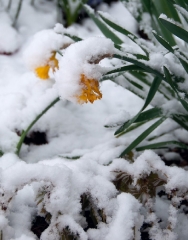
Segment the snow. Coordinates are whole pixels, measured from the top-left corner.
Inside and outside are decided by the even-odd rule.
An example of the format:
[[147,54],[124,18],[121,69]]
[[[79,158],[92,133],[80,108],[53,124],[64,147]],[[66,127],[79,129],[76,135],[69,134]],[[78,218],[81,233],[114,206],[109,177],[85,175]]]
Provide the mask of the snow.
[[134,238],[134,233],[133,229],[136,224],[135,223],[135,222],[139,222],[140,226],[141,225],[139,213],[140,204],[131,194],[121,193],[117,198],[118,209],[116,211],[114,220],[110,223],[110,230],[108,234],[105,239],[107,240],[107,239],[111,240],[117,238],[121,240],[126,240]]
[[[93,79],[100,82],[102,75],[110,69],[119,64],[124,64],[119,60],[111,58],[115,52],[113,42],[103,36],[90,19],[84,21],[82,26],[75,24],[66,30],[57,20],[56,6],[53,1],[36,1],[32,7],[29,0],[24,0],[15,29],[12,26],[18,1],[14,2],[9,12],[0,12],[0,110],[1,114],[0,123],[0,150],[5,153],[0,159],[0,229],[5,240],[33,240],[38,238],[31,230],[32,221],[38,216],[44,216],[47,212],[51,217],[48,228],[43,231],[40,239],[49,240],[59,239],[61,233],[67,226],[71,234],[78,236],[82,240],[140,239],[140,229],[144,221],[155,221],[152,235],[161,237],[165,233],[168,240],[176,239],[176,232],[181,239],[186,239],[187,218],[167,201],[158,198],[153,204],[156,210],[156,215],[145,216],[142,203],[131,194],[118,191],[113,183],[116,177],[115,172],[121,171],[130,176],[135,187],[138,180],[154,173],[166,182],[162,188],[171,195],[175,188],[178,194],[176,201],[180,201],[179,195],[188,193],[188,173],[184,169],[166,166],[157,154],[150,150],[137,154],[133,152],[134,162],[118,157],[121,153],[148,125],[130,132],[119,138],[114,137],[114,133],[118,126],[133,117],[143,107],[143,101],[124,88],[109,80],[100,83],[102,98],[92,103],[78,104],[76,96],[80,94],[83,87],[80,83],[80,77],[82,73],[89,79]],[[57,97],[61,98],[32,128],[27,136],[37,131],[46,133],[47,144],[38,145],[33,144],[27,145],[23,144],[19,156],[15,153],[21,132]],[[106,11],[132,33],[136,34],[137,27],[136,23],[121,3],[117,2],[109,6],[102,4],[99,10]],[[162,72],[161,66],[168,63],[172,72],[180,70],[180,76],[184,74],[170,54],[164,59],[162,54],[157,47],[155,52],[150,54],[150,66]],[[87,228],[87,222],[84,216],[81,201],[85,195],[88,199],[97,218],[97,228]],[[58,50],[54,56],[58,62],[58,67],[51,69],[50,78],[44,81],[35,75],[35,69],[42,66],[48,65],[50,57]],[[153,132],[151,136],[160,135],[177,127],[176,123],[169,119],[158,129]],[[187,132],[177,128],[175,133],[160,137],[162,139],[187,141]],[[125,42],[124,51],[144,53],[134,43],[121,35]],[[175,100],[164,103],[163,108],[165,114],[171,107],[176,114],[183,112]],[[83,37],[82,41],[75,43],[68,37],[62,36],[65,32]],[[164,153],[168,161],[177,157],[177,153]],[[168,221],[174,229],[173,233],[165,229]],[[159,226],[157,216],[162,219],[162,231]],[[153,51],[154,46],[148,43],[148,48]],[[104,213],[104,221],[100,212]],[[157,104],[162,99],[158,97]],[[8,2],[3,1],[5,7]]]
[[[112,41],[108,39],[104,38],[96,37],[91,37],[84,40],[71,45],[65,52],[63,57],[59,60],[59,69],[56,71],[55,76],[56,85],[59,94],[62,99],[66,99],[75,102],[77,101],[76,96],[80,95],[82,88],[80,82],[80,78],[82,74],[89,79],[94,79],[98,80],[102,77],[103,69],[98,65],[94,63],[99,61],[105,57],[111,57],[114,52],[114,45]],[[71,67],[74,66],[74,68]]]
[[56,33],[52,30],[50,29],[46,29],[48,30],[43,30],[36,33],[30,41],[30,42],[27,46],[23,54],[23,59],[26,65],[31,70],[35,70],[37,67],[46,65],[46,64],[52,55],[52,53],[59,50],[64,47],[64,45],[70,44],[72,41],[69,40],[68,37],[64,37],[61,35]]
[[13,53],[16,51],[17,51],[21,44],[21,37],[17,31],[11,26],[12,24],[12,22],[10,18],[7,13],[3,12],[0,12],[0,52],[1,54],[4,53],[8,54]]

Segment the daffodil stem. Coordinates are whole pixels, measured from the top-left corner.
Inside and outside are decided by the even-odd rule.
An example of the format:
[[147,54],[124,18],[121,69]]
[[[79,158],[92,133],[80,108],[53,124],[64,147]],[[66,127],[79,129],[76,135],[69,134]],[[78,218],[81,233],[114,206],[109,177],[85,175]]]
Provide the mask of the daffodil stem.
[[7,7],[7,11],[9,11],[11,7],[12,1],[13,0],[9,0],[8,6]]
[[58,96],[57,98],[50,103],[42,112],[38,115],[37,116],[29,125],[26,130],[23,131],[20,137],[20,139],[17,145],[16,154],[19,155],[21,148],[25,138],[32,127],[49,109],[57,103],[60,99]]
[[18,17],[20,13],[21,8],[23,0],[20,0],[18,4],[17,12],[16,13],[13,25],[15,27]]
[[33,7],[34,5],[34,0],[31,0],[31,3],[30,3]]

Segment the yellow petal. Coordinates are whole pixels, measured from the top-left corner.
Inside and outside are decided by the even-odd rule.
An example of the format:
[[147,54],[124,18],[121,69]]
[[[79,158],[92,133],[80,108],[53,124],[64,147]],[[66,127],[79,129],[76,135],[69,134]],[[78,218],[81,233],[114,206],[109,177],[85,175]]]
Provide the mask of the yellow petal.
[[82,91],[81,95],[77,96],[78,103],[82,104],[83,103],[87,103],[88,101],[92,103],[96,100],[102,98],[102,94],[99,89],[99,84],[97,80],[93,79],[89,79],[83,74],[81,74],[80,83],[80,84],[82,87]]
[[55,51],[49,60],[49,64],[53,71],[54,73],[56,67],[58,69],[59,68],[58,61],[55,57],[56,53]]
[[35,69],[36,75],[40,78],[44,80],[48,79],[49,78],[49,74],[50,66],[48,65],[44,66],[42,66]]
[[58,61],[55,57],[56,53],[54,51],[52,55],[45,66],[40,66],[35,69],[35,72],[38,77],[44,80],[49,79],[49,71],[51,67],[54,72],[57,67],[58,69]]

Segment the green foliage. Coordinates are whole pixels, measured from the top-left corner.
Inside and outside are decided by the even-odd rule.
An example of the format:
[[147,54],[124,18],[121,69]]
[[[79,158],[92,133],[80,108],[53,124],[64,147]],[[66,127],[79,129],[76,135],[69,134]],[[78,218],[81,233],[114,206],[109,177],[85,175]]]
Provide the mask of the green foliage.
[[69,26],[74,23],[77,19],[79,13],[81,9],[83,4],[87,2],[87,0],[58,0],[58,5],[61,10],[62,8],[62,10],[65,15],[66,22],[67,26]]
[[[161,13],[163,13],[169,17],[175,19],[175,21],[180,21],[180,19],[175,8],[174,7],[172,1],[168,0],[157,0],[159,1],[151,0],[139,0],[133,1],[125,0],[121,0],[125,5],[131,12],[138,22],[139,24],[139,29],[147,34],[150,39],[154,38],[153,37],[150,33],[151,29],[155,30],[158,34],[163,36],[171,45],[175,45],[176,43],[173,36],[169,31],[168,33],[162,24],[159,20],[158,22],[158,18]],[[133,12],[131,10],[132,2],[136,3],[138,7],[137,11]],[[148,21],[149,20],[147,27],[145,24],[145,21]]]
[[[119,59],[122,65],[121,67],[116,67],[112,70],[106,73],[101,80],[102,81],[109,79],[121,85],[131,91],[138,96],[145,100],[144,106],[134,117],[125,123],[116,130],[115,135],[118,137],[154,119],[160,118],[141,134],[121,153],[120,158],[136,149],[138,151],[147,149],[166,148],[175,147],[187,149],[186,145],[178,141],[172,141],[154,142],[150,139],[148,143],[142,146],[138,146],[142,141],[147,139],[148,135],[155,130],[159,126],[168,118],[173,119],[181,127],[188,131],[187,117],[188,105],[188,91],[186,88],[182,89],[182,84],[186,84],[188,77],[188,50],[187,46],[188,40],[188,33],[186,29],[188,28],[188,4],[183,0],[161,0],[157,1],[151,0],[136,0],[132,1],[128,0],[122,0],[123,4],[132,11],[133,15],[139,23],[139,29],[149,36],[150,46],[146,40],[142,39],[131,33],[122,26],[118,25],[109,15],[100,11],[97,16],[88,6],[84,6],[87,12],[106,37],[110,38],[114,43],[117,50],[113,57]],[[119,37],[115,33],[118,32],[129,38],[141,48],[144,54],[136,54],[126,50]],[[172,109],[164,110],[158,105],[155,96],[159,96],[164,98],[164,103],[171,101],[175,101],[183,107],[178,110]],[[151,58],[152,54],[157,54],[159,50],[161,60],[155,64]],[[169,65],[166,55],[170,53],[171,62]],[[149,104],[153,106],[151,109],[144,111]],[[146,17],[150,20],[148,24],[144,23]],[[173,63],[179,70],[179,72],[173,68]],[[182,40],[181,44],[175,36]],[[119,81],[119,77],[124,80]],[[150,33],[153,28],[153,34]],[[112,126],[104,126],[107,127],[114,127]],[[161,65],[161,62],[165,62]]]

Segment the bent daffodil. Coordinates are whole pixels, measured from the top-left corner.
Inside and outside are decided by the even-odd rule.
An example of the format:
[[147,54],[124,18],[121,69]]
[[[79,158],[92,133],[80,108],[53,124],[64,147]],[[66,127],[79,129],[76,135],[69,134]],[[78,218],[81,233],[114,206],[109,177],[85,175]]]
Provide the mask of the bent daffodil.
[[66,99],[71,101],[77,103],[81,104],[90,102],[91,103],[102,98],[102,94],[99,88],[99,81],[103,74],[104,70],[99,64],[101,60],[107,57],[111,57],[114,53],[114,46],[113,42],[109,39],[100,37],[92,37],[78,42],[77,42],[69,46],[66,50],[63,56],[59,61],[59,69],[55,73],[55,77],[56,85],[59,95],[62,99]]
[[80,95],[78,96],[77,97],[78,103],[87,103],[88,101],[92,103],[96,100],[102,98],[102,94],[99,89],[99,84],[98,80],[93,79],[89,79],[83,74],[81,74],[80,82],[81,88],[82,86],[82,91]]
[[65,48],[70,45],[73,41],[69,38],[60,34],[56,33],[53,29],[46,29],[48,30],[43,30],[35,34],[29,43],[23,54],[23,56],[26,66],[31,70],[40,78],[45,80],[46,79],[50,78],[50,70],[55,71],[58,67],[58,61],[56,58],[56,51],[60,51],[61,49]]
[[55,57],[56,53],[54,52],[50,58],[46,65],[37,67],[35,70],[36,75],[40,78],[44,80],[45,80],[49,78],[49,75],[50,67],[53,71],[54,73],[55,69],[58,69],[58,61]]

